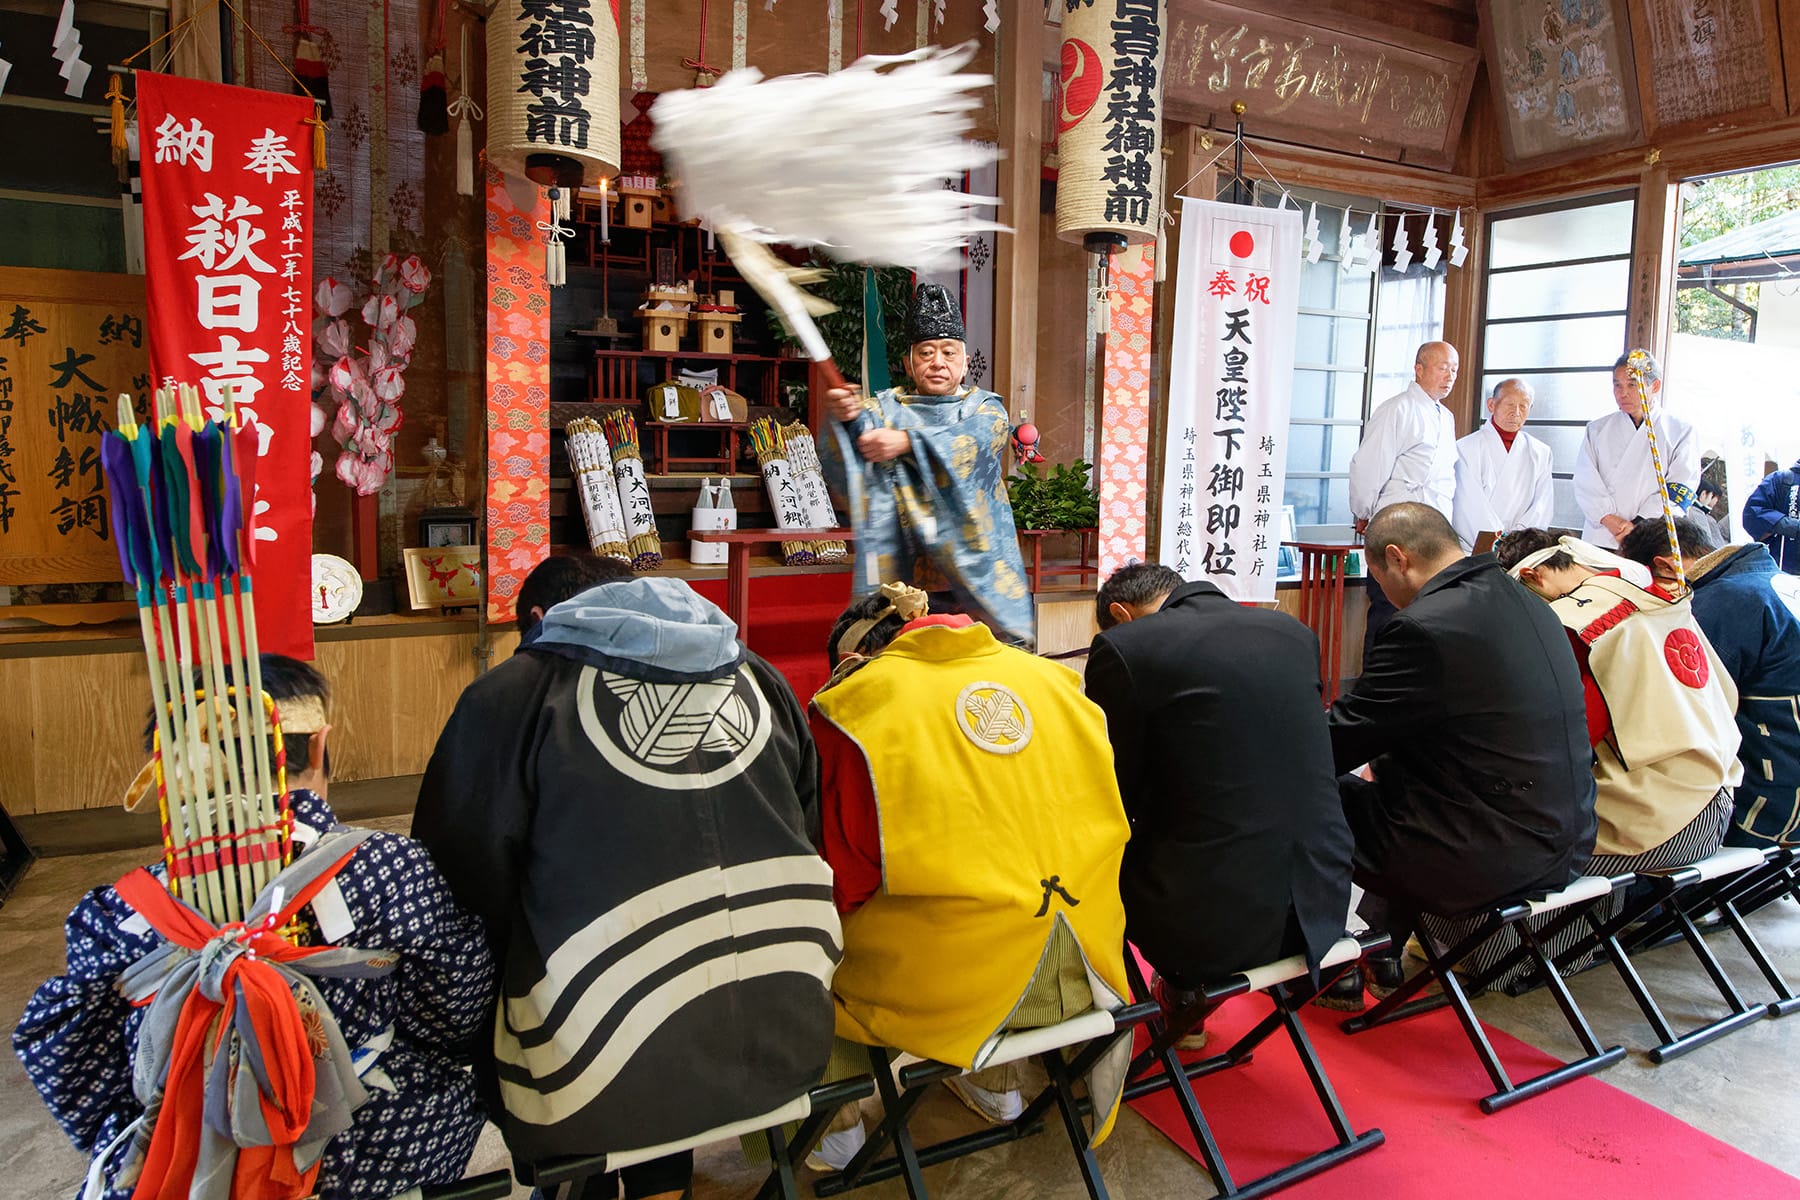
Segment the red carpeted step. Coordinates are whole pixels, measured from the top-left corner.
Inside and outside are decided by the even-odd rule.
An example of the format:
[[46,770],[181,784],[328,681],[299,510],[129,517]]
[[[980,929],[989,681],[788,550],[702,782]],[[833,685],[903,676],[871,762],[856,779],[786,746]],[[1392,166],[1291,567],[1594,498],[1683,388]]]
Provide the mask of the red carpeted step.
[[[850,601],[850,574],[839,572],[756,577],[750,582],[750,647],[784,675],[803,705],[829,676],[825,645],[833,623]],[[723,608],[727,594],[724,580],[693,581],[694,590]]]
[[[1283,1200],[1343,1200],[1352,1196],[1393,1200],[1520,1200],[1527,1197],[1631,1197],[1635,1200],[1690,1200],[1694,1197],[1791,1197],[1800,1195],[1799,1181],[1595,1077],[1583,1078],[1489,1117],[1475,1103],[1493,1088],[1449,1008],[1351,1037],[1336,1027],[1344,1015],[1308,1007],[1302,1017],[1355,1130],[1383,1129],[1386,1145],[1282,1191]],[[1195,1081],[1194,1091],[1235,1179],[1250,1180],[1331,1144],[1331,1129],[1286,1038],[1278,1032],[1245,1065]],[[1207,1020],[1208,1053],[1218,1053],[1270,1010],[1265,997],[1232,999]],[[1131,1103],[1135,1110],[1197,1161],[1197,1151],[1174,1097],[1166,1091]],[[1514,1078],[1528,1077],[1556,1064],[1546,1053],[1490,1027],[1487,1035]]]

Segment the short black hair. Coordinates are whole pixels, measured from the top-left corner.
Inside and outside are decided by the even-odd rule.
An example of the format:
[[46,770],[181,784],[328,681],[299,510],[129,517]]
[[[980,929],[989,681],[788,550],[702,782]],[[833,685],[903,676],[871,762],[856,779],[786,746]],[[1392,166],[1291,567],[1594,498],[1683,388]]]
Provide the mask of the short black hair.
[[1144,606],[1181,586],[1185,581],[1179,573],[1161,563],[1133,562],[1118,569],[1098,589],[1095,600],[1096,621],[1101,632],[1107,631],[1118,623],[1110,611],[1112,603],[1120,603],[1132,606]]
[[[324,675],[309,663],[282,654],[266,653],[259,656],[263,691],[273,699],[279,709],[283,702],[306,698],[316,698],[323,704],[329,704],[330,686]],[[287,763],[303,763],[308,762],[311,732],[291,733],[284,730],[283,737]],[[156,715],[153,709],[148,715],[142,741],[147,754],[153,752]],[[200,667],[194,670],[194,687],[201,690],[210,689],[210,681]],[[228,686],[237,686],[230,665],[225,664],[223,671]],[[323,765],[326,775],[330,773],[329,750]],[[270,743],[271,766],[275,751]],[[177,697],[170,697],[173,702],[180,703]]]
[[556,605],[598,585],[631,579],[635,576],[630,565],[620,559],[589,555],[551,555],[536,566],[521,585],[516,605],[516,623],[521,636],[540,622],[531,612],[535,608],[547,612]]
[[[839,642],[856,622],[874,617],[890,604],[889,599],[878,591],[854,600],[834,622],[826,648],[828,665],[835,670],[842,656],[839,650]],[[907,622],[896,611],[878,621],[851,651],[871,656],[883,649],[894,640]]]
[[1632,366],[1631,359],[1634,354],[1641,354],[1647,362],[1644,373],[1647,384],[1663,381],[1662,369],[1657,359],[1646,350],[1635,349],[1620,356],[1615,362],[1612,368],[1614,372]]
[[1461,544],[1447,518],[1436,507],[1416,502],[1399,502],[1378,510],[1368,525],[1364,537],[1366,562],[1380,562],[1390,545],[1398,545],[1416,559],[1433,560],[1461,550]]
[[[1492,551],[1501,567],[1510,571],[1519,562],[1530,555],[1547,548],[1560,546],[1560,539],[1548,530],[1526,527],[1503,535],[1494,542]],[[1573,557],[1563,549],[1543,563],[1554,569],[1565,568],[1574,564]]]
[[[1623,557],[1646,566],[1652,566],[1655,558],[1669,553],[1669,542],[1666,528],[1660,519],[1648,518],[1639,521],[1620,542],[1618,552]],[[1684,516],[1676,519],[1674,523],[1682,557],[1690,561],[1711,553],[1720,547],[1719,540],[1703,521]]]

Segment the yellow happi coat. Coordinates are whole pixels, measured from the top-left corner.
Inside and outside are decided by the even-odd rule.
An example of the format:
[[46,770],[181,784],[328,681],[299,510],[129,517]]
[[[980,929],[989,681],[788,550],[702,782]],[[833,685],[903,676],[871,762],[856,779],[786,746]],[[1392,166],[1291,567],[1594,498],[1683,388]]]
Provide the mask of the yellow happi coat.
[[1595,747],[1598,831],[1594,854],[1637,855],[1654,848],[1681,831],[1708,806],[1722,787],[1736,786],[1743,768],[1736,756],[1740,738],[1735,719],[1737,689],[1695,620],[1688,599],[1672,603],[1615,576],[1597,575],[1551,605],[1568,630],[1588,647],[1588,667],[1608,707],[1613,731]]
[[[1129,828],[1115,780],[1103,714],[1081,693],[1079,676],[1065,667],[998,643],[986,625],[926,626],[903,633],[870,664],[815,697],[818,710],[862,749],[870,768],[880,824],[883,885],[843,926],[845,953],[833,981],[839,1036],[963,1066],[979,1067],[1028,989],[1061,921],[1079,944],[1096,1007],[1117,1008],[1129,994],[1124,965],[1125,916],[1117,882]],[[1100,1137],[1109,1129],[1124,1077],[1113,1055],[1090,1078]]]

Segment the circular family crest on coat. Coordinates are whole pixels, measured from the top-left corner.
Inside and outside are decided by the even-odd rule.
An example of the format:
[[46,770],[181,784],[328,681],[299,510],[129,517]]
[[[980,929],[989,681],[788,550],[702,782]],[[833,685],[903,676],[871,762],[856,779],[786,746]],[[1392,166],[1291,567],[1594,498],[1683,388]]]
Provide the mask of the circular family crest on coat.
[[1664,654],[1670,670],[1679,681],[1691,688],[1698,689],[1703,687],[1709,679],[1710,669],[1700,638],[1693,630],[1678,627],[1667,635],[1664,645]]
[[578,716],[586,736],[608,763],[627,777],[658,789],[693,790],[714,786],[739,776],[755,762],[771,737],[772,720],[769,706],[747,666],[722,679],[693,683],[663,683],[643,681],[584,666],[577,683]]
[[965,686],[958,695],[955,706],[958,727],[969,740],[982,750],[999,755],[1016,754],[1025,748],[1032,738],[1033,722],[1028,708],[1018,696],[1004,685],[989,681],[975,681]]

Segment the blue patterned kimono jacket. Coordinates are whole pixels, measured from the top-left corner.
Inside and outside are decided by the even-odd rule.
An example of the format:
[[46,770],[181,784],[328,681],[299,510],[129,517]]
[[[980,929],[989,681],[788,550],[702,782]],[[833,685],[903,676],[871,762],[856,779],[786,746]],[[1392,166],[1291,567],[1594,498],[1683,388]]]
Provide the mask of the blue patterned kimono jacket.
[[903,581],[930,591],[950,590],[959,604],[1005,639],[1031,648],[1034,643],[1034,612],[1004,479],[1003,458],[1010,434],[1010,421],[1004,400],[997,393],[970,387],[946,397],[921,396],[893,387],[865,400],[865,409],[875,424],[910,434],[912,451],[888,463],[867,463],[856,450],[854,431],[830,420],[830,437],[821,439],[821,459],[828,482],[843,502],[856,535],[853,595],[861,597],[887,582]]
[[[355,1113],[352,1128],[327,1144],[316,1186],[321,1200],[389,1200],[413,1186],[461,1179],[486,1118],[463,1054],[471,1039],[487,1032],[498,983],[481,924],[455,902],[422,845],[398,834],[374,833],[335,877],[354,930],[337,944],[394,950],[401,961],[391,974],[377,978],[321,978],[315,981],[357,1060],[370,1101]],[[99,1155],[143,1111],[133,1092],[132,1064],[145,1009],[132,1007],[114,986],[119,974],[162,943],[110,885],[90,891],[66,920],[67,973],[47,980],[30,999],[13,1035],[13,1048],[49,1109],[78,1150]],[[296,824],[325,832],[337,824],[329,807],[312,792],[296,791],[291,802]],[[121,1145],[101,1176],[108,1183],[125,1154]],[[107,1187],[105,1200],[126,1200],[132,1189]]]

